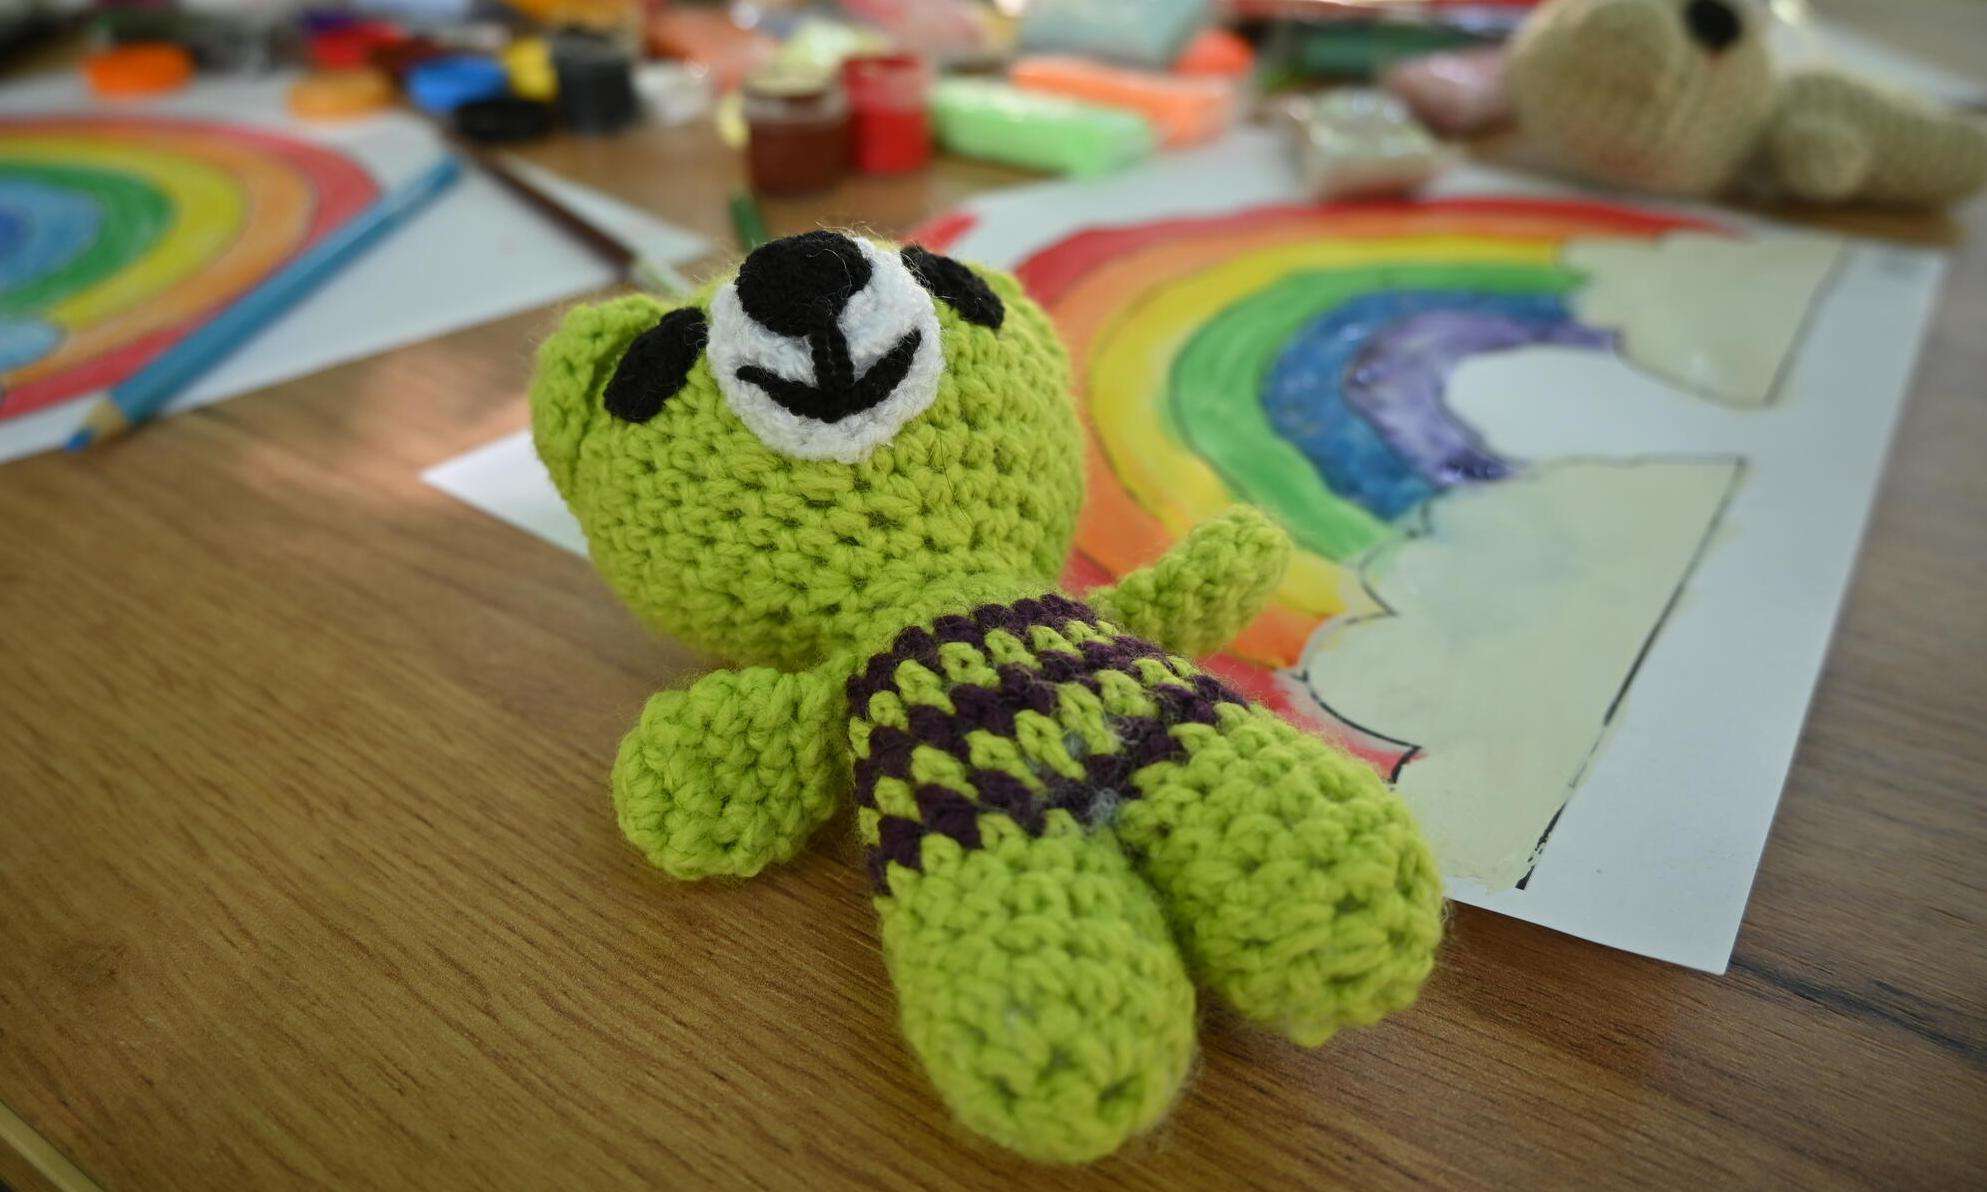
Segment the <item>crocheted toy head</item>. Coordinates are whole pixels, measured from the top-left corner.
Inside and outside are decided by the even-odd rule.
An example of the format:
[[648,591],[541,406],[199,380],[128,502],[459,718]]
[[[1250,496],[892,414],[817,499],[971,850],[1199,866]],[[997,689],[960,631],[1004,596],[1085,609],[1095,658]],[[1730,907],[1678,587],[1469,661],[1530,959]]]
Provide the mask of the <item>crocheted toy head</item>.
[[1560,156],[1562,165],[1589,176],[1655,193],[1705,194],[1723,187],[1745,163],[1772,110],[1774,81],[1760,24],[1739,0],[1549,0],[1528,19],[1514,44],[1509,69],[1513,106],[1525,132]]
[[1065,561],[1083,494],[1080,441],[1067,389],[1067,360],[1045,316],[1011,278],[928,253],[822,230],[773,242],[753,252],[736,272],[674,307],[640,294],[574,310],[541,349],[531,400],[537,450],[586,533],[594,559],[621,597],[654,627],[731,660],[799,668],[858,644],[876,624],[902,624],[933,590],[989,573],[1051,587]]
[[1763,195],[1821,202],[1856,202],[1931,207],[1960,199],[1987,185],[1987,129],[1968,117],[1838,72],[1810,69],[1776,77],[1765,40],[1767,13],[1743,0],[1549,0],[1531,14],[1515,41],[1508,67],[1512,104],[1523,133],[1571,171],[1608,183],[1662,193],[1704,195],[1740,187]]

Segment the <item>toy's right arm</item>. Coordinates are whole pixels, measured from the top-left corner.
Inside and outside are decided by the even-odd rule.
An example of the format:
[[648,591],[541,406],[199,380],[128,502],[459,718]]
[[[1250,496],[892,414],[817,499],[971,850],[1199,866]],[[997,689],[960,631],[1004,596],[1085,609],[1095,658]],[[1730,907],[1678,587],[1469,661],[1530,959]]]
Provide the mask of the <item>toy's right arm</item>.
[[848,774],[844,677],[841,671],[828,666],[794,674],[760,666],[707,674],[687,690],[664,691],[650,698],[637,725],[623,740],[612,774],[613,798],[622,832],[652,863],[678,879],[754,875],[768,865],[792,858],[833,811]]

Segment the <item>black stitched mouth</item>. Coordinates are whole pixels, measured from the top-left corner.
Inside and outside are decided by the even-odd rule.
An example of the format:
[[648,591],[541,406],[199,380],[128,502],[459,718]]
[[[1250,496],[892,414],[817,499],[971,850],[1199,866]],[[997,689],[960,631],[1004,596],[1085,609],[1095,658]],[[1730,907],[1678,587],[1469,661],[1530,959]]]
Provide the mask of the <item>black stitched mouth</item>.
[[846,344],[838,328],[830,327],[809,333],[818,383],[814,385],[790,379],[756,365],[741,366],[735,374],[738,380],[760,387],[779,405],[795,415],[831,424],[882,403],[906,377],[922,340],[922,330],[912,329],[858,378],[848,360]]

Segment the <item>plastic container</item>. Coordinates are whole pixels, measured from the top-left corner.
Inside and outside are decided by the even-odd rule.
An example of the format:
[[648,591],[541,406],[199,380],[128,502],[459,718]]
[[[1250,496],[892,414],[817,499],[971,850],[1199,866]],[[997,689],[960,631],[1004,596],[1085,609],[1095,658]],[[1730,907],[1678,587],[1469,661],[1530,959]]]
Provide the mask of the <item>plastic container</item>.
[[1099,176],[1150,155],[1157,137],[1149,121],[1133,112],[1025,90],[1004,83],[980,79],[948,78],[934,86],[932,111],[938,142],[951,153],[1079,177]]
[[503,95],[508,91],[508,77],[502,66],[492,59],[469,55],[456,55],[427,60],[414,67],[407,76],[404,84],[409,98],[415,105],[432,114],[446,115],[462,104]]
[[763,71],[747,78],[742,94],[743,113],[748,128],[747,159],[749,182],[755,192],[770,196],[810,194],[833,187],[848,171],[850,152],[850,118],[845,92],[833,76],[811,71]]
[[851,114],[852,161],[857,171],[874,174],[900,173],[925,168],[933,154],[929,111],[931,72],[924,62],[910,53],[854,56],[843,62],[842,74]]
[[1430,136],[1396,97],[1373,89],[1346,88],[1286,101],[1280,110],[1293,136],[1298,168],[1315,195],[1322,199],[1404,193],[1423,185],[1452,163],[1453,154]]
[[371,68],[348,69],[307,73],[290,87],[287,98],[289,110],[299,118],[316,121],[332,121],[358,118],[386,109],[395,99],[394,83],[384,72]]
[[138,98],[171,92],[186,86],[195,71],[191,54],[178,46],[165,43],[135,43],[113,48],[91,56],[84,61],[83,70],[91,89],[96,95],[109,98]]
[[1185,76],[1111,66],[1086,59],[1062,56],[1040,56],[1020,59],[1010,69],[1010,79],[1017,87],[1135,111],[1150,121],[1166,147],[1180,147],[1206,141],[1226,130],[1234,122],[1237,106],[1237,85],[1226,78]]

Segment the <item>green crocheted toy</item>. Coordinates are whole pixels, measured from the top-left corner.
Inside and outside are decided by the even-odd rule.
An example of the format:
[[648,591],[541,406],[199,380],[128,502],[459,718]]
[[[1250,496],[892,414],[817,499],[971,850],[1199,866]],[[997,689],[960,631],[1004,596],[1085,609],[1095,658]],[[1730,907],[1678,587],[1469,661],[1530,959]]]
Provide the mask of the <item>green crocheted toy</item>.
[[1763,32],[1769,14],[1741,0],[1550,0],[1530,14],[1514,41],[1507,72],[1520,129],[1563,166],[1601,181],[1664,193],[1702,195],[1738,190],[1813,201],[1935,206],[1960,200],[1987,185],[1987,129],[1979,121],[1839,72],[1809,69],[1776,75]]
[[1439,876],[1406,810],[1369,768],[1247,702],[1184,658],[1219,647],[1253,616],[1281,577],[1290,547],[1282,531],[1245,506],[1194,529],[1167,558],[1080,603],[1055,592],[1084,490],[1065,356],[1046,318],[1010,278],[928,253],[820,231],[762,246],[728,279],[674,308],[640,295],[575,310],[542,349],[531,399],[536,445],[613,588],[651,625],[742,665],[651,698],[613,766],[612,795],[624,834],[657,866],[680,879],[751,874],[792,856],[852,789],[905,1032],[946,1102],[968,1127],[1038,1160],[1090,1160],[1157,1122],[1177,1096],[1195,1049],[1195,978],[1250,1017],[1308,1046],[1409,1004],[1430,969],[1442,922]]

